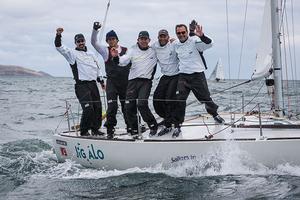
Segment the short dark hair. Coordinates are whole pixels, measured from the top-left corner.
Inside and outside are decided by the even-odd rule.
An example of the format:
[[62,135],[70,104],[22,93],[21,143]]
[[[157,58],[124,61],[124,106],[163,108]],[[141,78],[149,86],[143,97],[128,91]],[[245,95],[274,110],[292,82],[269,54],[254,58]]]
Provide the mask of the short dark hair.
[[175,27],[175,34],[177,30],[177,28],[181,27],[185,27],[185,28],[188,33],[188,29],[186,25],[184,24],[177,24]]

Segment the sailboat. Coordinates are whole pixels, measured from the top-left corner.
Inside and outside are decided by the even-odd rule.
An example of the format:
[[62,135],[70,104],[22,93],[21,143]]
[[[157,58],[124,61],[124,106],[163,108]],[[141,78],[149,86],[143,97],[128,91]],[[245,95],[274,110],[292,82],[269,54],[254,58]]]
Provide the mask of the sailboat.
[[221,81],[225,79],[224,75],[224,71],[222,63],[220,57],[215,67],[209,78],[209,80],[215,81],[217,82]]
[[256,110],[253,109],[248,112],[221,114],[227,123],[219,125],[215,123],[211,116],[203,115],[187,117],[182,127],[182,134],[176,138],[171,137],[172,133],[159,137],[148,137],[148,131],[141,133],[139,139],[134,139],[125,134],[125,130],[120,128],[116,130],[116,138],[109,140],[104,137],[87,136],[83,137],[79,136],[78,131],[69,129],[63,132],[57,133],[53,135],[54,150],[59,162],[69,159],[88,167],[104,169],[126,169],[136,167],[144,168],[159,165],[168,167],[194,161],[208,159],[213,159],[223,151],[225,147],[236,147],[244,155],[243,159],[249,159],[256,163],[262,164],[268,167],[275,167],[281,164],[300,165],[300,157],[298,153],[300,150],[300,120],[289,120],[284,114],[281,85],[281,62],[279,52],[280,45],[279,36],[279,25],[278,27],[279,15],[278,2],[274,0],[266,0],[264,22],[271,26],[262,25],[265,28],[271,28],[265,32],[269,41],[264,40],[267,46],[259,50],[257,58],[257,67],[253,73],[251,81],[255,79],[269,77],[271,73],[274,77],[274,81],[270,81],[269,87],[273,87],[274,104],[270,113],[264,113],[260,112],[260,104],[257,104]]

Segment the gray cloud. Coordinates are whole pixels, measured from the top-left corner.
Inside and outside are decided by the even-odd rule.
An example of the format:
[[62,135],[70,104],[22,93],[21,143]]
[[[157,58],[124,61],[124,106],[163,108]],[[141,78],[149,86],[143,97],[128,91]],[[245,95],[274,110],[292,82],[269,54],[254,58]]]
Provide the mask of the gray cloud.
[[[42,70],[56,76],[71,76],[71,71],[63,57],[56,52],[53,42],[56,28],[60,26],[64,27],[63,41],[66,46],[73,47],[73,36],[81,31],[89,39],[93,21],[102,21],[105,13],[107,1],[103,0],[59,0],[21,0],[0,0],[0,22],[1,30],[0,37],[1,43],[0,56],[1,64],[11,64],[24,66],[37,70]],[[113,29],[118,33],[121,45],[130,46],[136,42],[137,35],[140,30],[149,30],[152,41],[156,40],[157,31],[162,28],[168,29],[172,36],[175,37],[174,28],[175,24],[182,23],[187,24],[190,20],[195,19],[202,24],[206,33],[214,39],[215,46],[205,53],[209,66],[208,75],[211,71],[218,58],[222,58],[228,78],[226,28],[225,1],[217,0],[204,1],[194,0],[167,0],[163,1],[157,0],[146,1],[136,0],[112,0],[105,32]],[[255,53],[258,43],[264,2],[260,0],[250,0],[248,7],[241,78],[249,78],[252,72],[251,66],[255,64]],[[240,54],[241,41],[245,4],[245,0],[228,0],[229,18],[231,65],[231,78],[237,78],[238,65]],[[295,24],[295,40],[297,53],[300,45],[300,29],[299,24]],[[299,18],[299,1],[294,1],[294,19]],[[88,42],[88,48],[92,48]]]

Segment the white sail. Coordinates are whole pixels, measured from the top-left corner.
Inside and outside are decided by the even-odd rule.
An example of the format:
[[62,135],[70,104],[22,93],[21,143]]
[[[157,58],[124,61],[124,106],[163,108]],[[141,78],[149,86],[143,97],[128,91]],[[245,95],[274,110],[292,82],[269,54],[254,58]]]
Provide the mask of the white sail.
[[209,78],[211,80],[215,80],[220,81],[218,80],[223,80],[225,79],[224,75],[224,71],[223,66],[221,60],[222,59],[219,59],[212,73]]
[[268,77],[271,73],[272,69],[272,40],[271,19],[271,11],[270,0],[266,0],[265,4],[263,20],[260,37],[259,43],[259,47],[257,51],[255,68],[252,77],[252,79],[259,79],[264,77]]

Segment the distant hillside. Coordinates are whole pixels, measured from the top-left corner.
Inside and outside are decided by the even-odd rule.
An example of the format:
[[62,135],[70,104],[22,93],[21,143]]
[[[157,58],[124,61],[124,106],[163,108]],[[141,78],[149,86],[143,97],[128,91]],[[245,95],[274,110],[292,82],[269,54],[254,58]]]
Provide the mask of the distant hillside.
[[50,77],[52,76],[44,72],[38,71],[40,72],[36,71],[30,69],[18,66],[8,65],[0,65],[0,76],[26,76],[43,77]]

